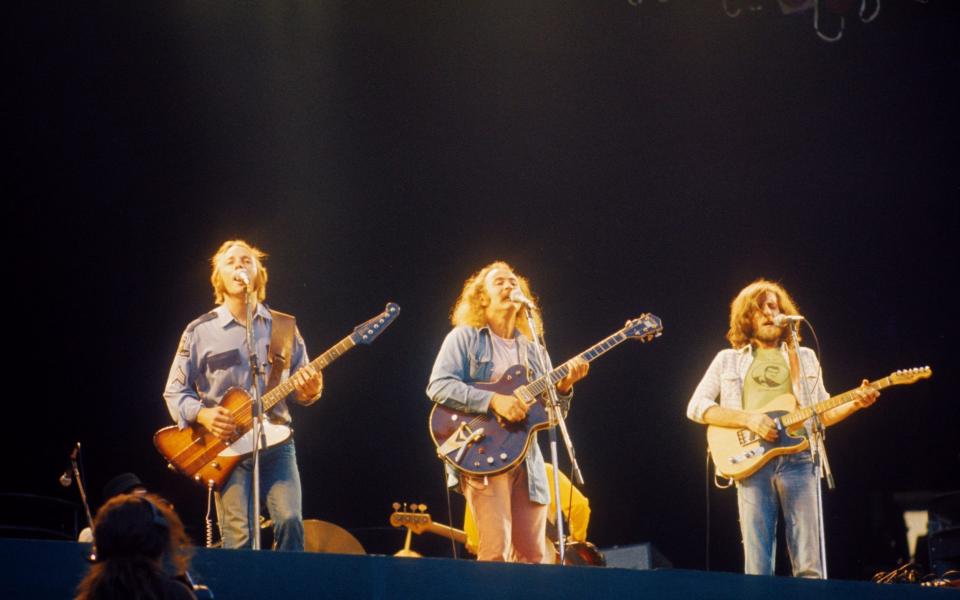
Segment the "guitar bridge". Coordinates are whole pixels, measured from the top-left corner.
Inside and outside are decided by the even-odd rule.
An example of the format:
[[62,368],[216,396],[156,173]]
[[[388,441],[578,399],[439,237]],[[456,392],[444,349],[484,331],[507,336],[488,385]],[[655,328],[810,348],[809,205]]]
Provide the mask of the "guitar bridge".
[[727,460],[731,464],[737,464],[764,454],[765,449],[762,445],[737,455],[732,456]]
[[758,440],[759,436],[754,432],[750,430],[746,429],[742,429],[737,432],[738,441],[742,447]]
[[467,423],[462,423],[450,437],[437,448],[437,453],[440,458],[448,458],[451,453],[455,451],[457,452],[456,456],[451,460],[455,463],[459,464],[468,445],[472,442],[476,442],[483,438],[484,434],[484,428],[479,428],[473,431]]

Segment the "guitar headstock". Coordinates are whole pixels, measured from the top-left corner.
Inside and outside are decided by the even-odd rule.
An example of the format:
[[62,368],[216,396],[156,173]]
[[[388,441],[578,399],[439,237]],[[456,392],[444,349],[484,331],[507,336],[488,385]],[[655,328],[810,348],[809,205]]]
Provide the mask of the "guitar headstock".
[[622,331],[628,337],[637,338],[644,342],[647,342],[661,335],[663,330],[662,322],[660,318],[650,313],[644,313],[640,317],[633,319],[627,321]]
[[394,527],[405,527],[419,535],[429,528],[432,523],[431,516],[426,512],[427,506],[423,504],[407,503],[400,504],[396,502],[392,504],[394,511],[390,517],[390,524]]
[[932,369],[928,366],[922,367],[895,371],[888,376],[893,384],[911,384],[921,379],[926,379],[932,377]]
[[355,328],[353,333],[350,336],[356,344],[364,344],[369,345],[388,326],[393,322],[399,314],[400,308],[396,303],[390,302],[386,306],[383,312]]

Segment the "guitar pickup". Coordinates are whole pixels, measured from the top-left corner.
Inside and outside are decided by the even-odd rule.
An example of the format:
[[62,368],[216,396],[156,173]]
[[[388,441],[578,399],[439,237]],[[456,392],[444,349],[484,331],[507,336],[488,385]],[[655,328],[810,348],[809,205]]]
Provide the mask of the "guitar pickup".
[[452,459],[454,463],[459,464],[468,445],[472,442],[476,442],[483,438],[484,434],[484,430],[482,427],[475,430],[471,429],[468,424],[462,423],[458,429],[442,444],[437,449],[437,454],[442,458],[448,458],[451,453],[455,451],[457,452],[456,456]]
[[758,440],[759,436],[754,432],[746,429],[742,429],[737,432],[738,440],[741,446],[744,446]]
[[765,451],[764,446],[759,446],[757,447],[737,455],[732,456],[728,459],[730,464],[737,464],[746,460],[762,455]]

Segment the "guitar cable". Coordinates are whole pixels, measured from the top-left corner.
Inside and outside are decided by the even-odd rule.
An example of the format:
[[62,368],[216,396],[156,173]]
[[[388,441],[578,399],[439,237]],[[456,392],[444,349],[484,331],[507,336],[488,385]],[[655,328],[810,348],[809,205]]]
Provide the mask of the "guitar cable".
[[213,548],[213,522],[211,516],[211,509],[213,494],[213,482],[212,480],[208,482],[207,507],[205,518],[205,542],[207,548]]
[[706,508],[705,517],[705,570],[709,572],[710,570],[710,488],[710,452],[708,447],[706,451],[705,470],[705,504]]
[[[449,527],[453,528],[452,511],[452,507],[450,493],[450,488],[447,483],[446,463],[440,460],[442,468],[442,479],[445,492],[447,511],[447,521]],[[458,555],[455,541],[452,535],[449,536],[451,546],[452,556],[454,560],[458,560]]]

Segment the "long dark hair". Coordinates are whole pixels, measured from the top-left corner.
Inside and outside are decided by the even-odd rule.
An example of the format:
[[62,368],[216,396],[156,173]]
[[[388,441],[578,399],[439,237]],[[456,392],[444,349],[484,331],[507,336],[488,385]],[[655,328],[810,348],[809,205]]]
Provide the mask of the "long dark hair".
[[189,562],[189,539],[178,516],[166,501],[154,494],[138,495],[122,494],[111,499],[98,511],[94,525],[96,559],[89,572],[78,586],[76,600],[119,600],[123,598],[163,599],[171,576],[184,574]]

